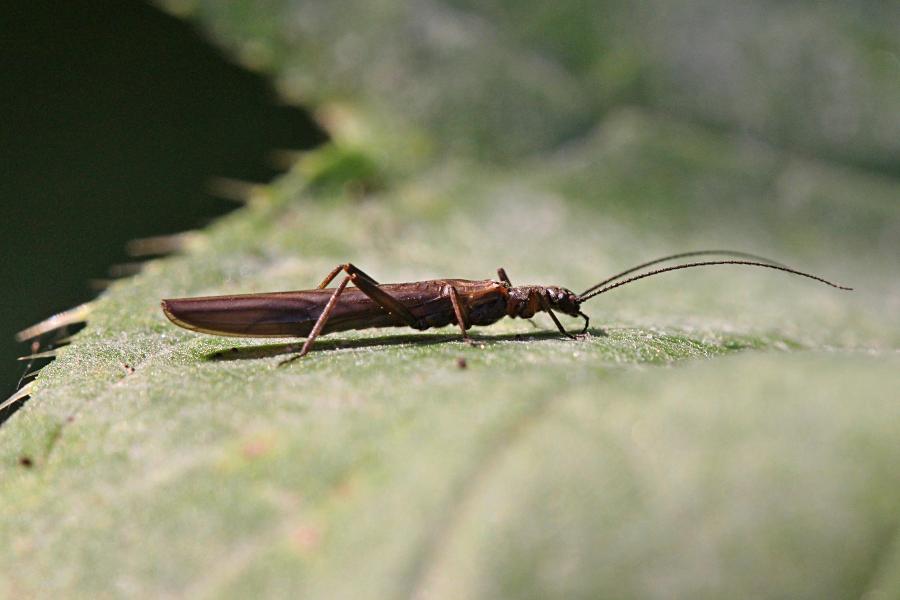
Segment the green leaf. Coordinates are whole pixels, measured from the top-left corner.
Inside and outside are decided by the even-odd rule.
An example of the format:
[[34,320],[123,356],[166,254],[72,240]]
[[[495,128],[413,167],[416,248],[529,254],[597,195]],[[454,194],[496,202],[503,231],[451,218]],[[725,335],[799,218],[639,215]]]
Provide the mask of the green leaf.
[[[730,135],[646,105],[622,105],[645,67],[600,65],[619,42],[596,33],[597,17],[579,2],[554,11],[441,4],[179,3],[243,61],[271,71],[281,89],[319,110],[335,135],[334,144],[302,158],[291,172],[253,194],[247,206],[189,238],[182,254],[150,263],[141,275],[115,285],[94,302],[88,327],[39,375],[30,400],[0,430],[0,596],[359,597],[892,597],[899,593],[900,405],[898,284],[893,269],[900,247],[897,180]],[[727,266],[666,275],[596,298],[585,306],[594,327],[584,341],[562,340],[542,315],[537,327],[512,319],[475,332],[476,346],[463,345],[456,331],[373,330],[327,336],[303,359],[279,368],[291,344],[198,335],[172,326],[158,309],[161,297],[311,288],[336,264],[350,260],[382,282],[439,277],[488,278],[502,264],[516,283],[557,284],[580,290],[621,269],[668,252],[718,245],[758,252],[857,287],[851,294],[777,273]],[[600,79],[620,90],[597,92]]]

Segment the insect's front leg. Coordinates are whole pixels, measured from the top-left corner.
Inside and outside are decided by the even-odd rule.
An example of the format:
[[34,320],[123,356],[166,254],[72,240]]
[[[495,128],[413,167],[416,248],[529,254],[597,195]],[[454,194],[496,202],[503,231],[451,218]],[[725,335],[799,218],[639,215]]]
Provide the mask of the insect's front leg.
[[575,340],[580,339],[581,333],[577,336],[572,334],[567,331],[553,312],[549,303],[542,295],[541,297],[541,307],[543,311],[547,312],[558,329],[563,335],[570,339]]

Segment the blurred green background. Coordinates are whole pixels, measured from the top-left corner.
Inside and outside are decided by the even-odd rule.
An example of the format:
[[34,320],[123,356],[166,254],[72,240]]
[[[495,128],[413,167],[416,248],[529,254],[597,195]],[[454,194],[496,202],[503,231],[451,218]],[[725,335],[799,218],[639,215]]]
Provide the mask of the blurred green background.
[[324,138],[302,110],[278,104],[267,81],[231,63],[187,24],[140,0],[93,0],[81,2],[14,2],[0,2],[0,120],[0,207],[0,279],[5,283],[0,306],[0,396],[11,393],[25,366],[14,359],[29,352],[28,345],[15,343],[13,333],[52,314],[95,297],[89,281],[108,278],[111,265],[130,261],[124,246],[130,239],[176,232],[200,226],[213,217],[235,208],[235,203],[212,197],[207,190],[213,176],[266,182],[277,173],[269,154],[274,150],[310,147]]

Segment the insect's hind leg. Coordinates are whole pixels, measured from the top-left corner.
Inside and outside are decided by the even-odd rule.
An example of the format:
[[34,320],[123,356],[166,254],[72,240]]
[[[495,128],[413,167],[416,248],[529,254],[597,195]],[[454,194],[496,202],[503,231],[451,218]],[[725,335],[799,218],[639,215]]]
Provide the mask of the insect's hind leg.
[[342,264],[334,268],[323,280],[317,287],[316,289],[326,289],[327,285],[347,266]]
[[351,280],[351,276],[346,276],[329,299],[310,333],[307,337],[302,348],[298,354],[279,363],[279,367],[285,365],[306,355],[323,329],[335,307],[339,297]]
[[324,289],[341,271],[345,271],[349,275],[354,273],[361,278],[366,280],[373,285],[380,285],[373,278],[351,263],[344,263],[336,266],[323,280],[316,289]]
[[344,268],[356,287],[358,288],[381,307],[390,313],[399,318],[411,328],[420,330],[428,328],[417,318],[398,300],[382,289],[377,282],[349,262]]
[[378,283],[367,274],[350,263],[336,266],[321,283],[317,289],[323,289],[342,271],[347,272],[346,276],[330,298],[311,331],[298,354],[280,363],[284,365],[302,357],[308,353],[316,338],[320,335],[346,286],[352,281],[354,285],[386,311],[397,316],[409,326],[416,329],[425,329],[423,325],[403,304],[379,287]]
[[330,272],[318,287],[318,289],[323,289],[342,271],[347,273],[354,285],[385,310],[397,316],[413,329],[424,329],[423,324],[399,301],[382,289],[376,280],[351,263],[346,263],[337,266]]

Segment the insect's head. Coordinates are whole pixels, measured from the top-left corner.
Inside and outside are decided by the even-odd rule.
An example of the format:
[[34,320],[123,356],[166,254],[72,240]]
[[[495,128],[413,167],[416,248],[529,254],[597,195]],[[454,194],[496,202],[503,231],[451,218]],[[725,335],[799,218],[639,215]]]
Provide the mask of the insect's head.
[[581,299],[573,292],[565,288],[553,286],[543,288],[543,294],[552,309],[571,316],[580,316],[580,307]]

